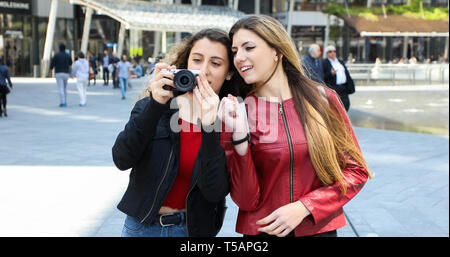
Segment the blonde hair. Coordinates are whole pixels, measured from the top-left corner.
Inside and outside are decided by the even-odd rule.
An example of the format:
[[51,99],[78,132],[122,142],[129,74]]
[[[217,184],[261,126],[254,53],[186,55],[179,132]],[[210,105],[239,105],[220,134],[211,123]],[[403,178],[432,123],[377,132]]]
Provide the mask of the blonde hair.
[[[373,177],[369,170],[360,150],[350,131],[351,128],[347,128],[342,118],[339,114],[339,107],[335,105],[333,101],[324,101],[317,86],[324,86],[308,78],[301,65],[299,55],[291,39],[281,23],[269,16],[263,15],[253,15],[242,18],[234,24],[229,33],[231,40],[233,39],[233,35],[240,29],[246,29],[255,33],[267,43],[271,47],[276,50],[282,63],[283,69],[287,76],[290,88],[295,104],[296,111],[304,128],[310,157],[316,173],[319,179],[326,185],[330,185],[337,182],[343,194],[346,194],[348,183],[345,178],[342,171],[348,163],[346,160],[349,157],[365,168],[369,178]],[[253,85],[250,93],[259,90]]]

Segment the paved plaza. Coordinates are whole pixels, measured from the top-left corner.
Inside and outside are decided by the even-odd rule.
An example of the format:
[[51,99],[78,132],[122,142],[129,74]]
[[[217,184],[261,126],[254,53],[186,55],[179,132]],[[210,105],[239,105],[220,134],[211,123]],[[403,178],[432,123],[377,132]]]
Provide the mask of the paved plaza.
[[[119,171],[112,162],[111,149],[117,135],[124,127],[137,96],[143,89],[142,85],[134,83],[125,100],[121,100],[120,90],[104,87],[102,81],[88,88],[87,107],[79,107],[79,98],[74,79],[68,85],[68,108],[59,108],[58,90],[54,79],[13,78],[14,88],[8,98],[8,118],[0,118],[0,236],[39,236],[110,237],[120,236],[125,216],[115,208],[128,184],[129,171]],[[355,127],[356,134],[370,169],[376,176],[367,183],[361,192],[344,207],[347,218],[347,226],[337,231],[343,237],[427,237],[432,236],[449,237],[449,136],[443,136]],[[227,196],[228,209],[223,227],[218,236],[236,237],[235,224],[238,208]],[[355,94],[351,96],[356,102],[358,87]],[[442,91],[448,96],[448,87]]]

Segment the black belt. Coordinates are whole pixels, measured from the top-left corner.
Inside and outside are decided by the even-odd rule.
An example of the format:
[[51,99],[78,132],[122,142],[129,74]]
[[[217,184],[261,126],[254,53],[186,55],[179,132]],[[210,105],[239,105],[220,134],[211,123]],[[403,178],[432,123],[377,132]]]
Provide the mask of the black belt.
[[181,212],[177,212],[165,214],[158,214],[155,219],[155,223],[158,222],[163,227],[175,225],[183,225],[185,222],[185,212],[183,211]]

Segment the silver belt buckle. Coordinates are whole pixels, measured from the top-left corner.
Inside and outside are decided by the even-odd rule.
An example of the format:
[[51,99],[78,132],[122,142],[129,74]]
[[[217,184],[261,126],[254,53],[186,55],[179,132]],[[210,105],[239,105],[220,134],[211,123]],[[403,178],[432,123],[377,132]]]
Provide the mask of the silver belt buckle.
[[165,216],[173,215],[173,213],[168,213],[170,214],[161,214],[160,218],[159,219],[160,224],[163,228],[164,227],[175,225],[176,224],[163,224],[162,222],[162,218]]

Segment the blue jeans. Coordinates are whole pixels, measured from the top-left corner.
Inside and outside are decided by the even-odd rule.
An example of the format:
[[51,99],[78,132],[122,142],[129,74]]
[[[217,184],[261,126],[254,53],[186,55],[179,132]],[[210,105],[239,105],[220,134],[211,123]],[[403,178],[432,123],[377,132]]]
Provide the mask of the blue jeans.
[[132,217],[127,215],[124,226],[122,232],[122,237],[187,237],[186,226],[184,221],[182,224],[168,226],[162,227],[158,221],[152,224],[143,224],[139,222],[139,221]]
[[122,96],[124,98],[126,97],[126,93],[128,85],[128,78],[119,77],[119,80]]

